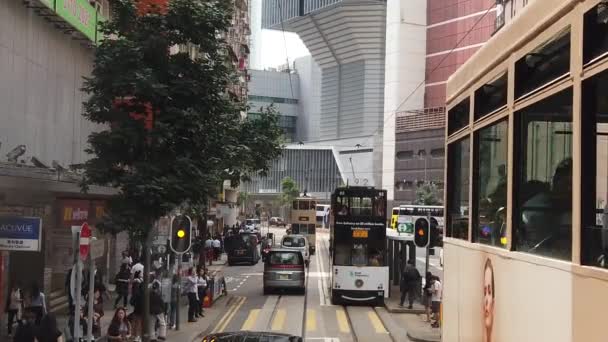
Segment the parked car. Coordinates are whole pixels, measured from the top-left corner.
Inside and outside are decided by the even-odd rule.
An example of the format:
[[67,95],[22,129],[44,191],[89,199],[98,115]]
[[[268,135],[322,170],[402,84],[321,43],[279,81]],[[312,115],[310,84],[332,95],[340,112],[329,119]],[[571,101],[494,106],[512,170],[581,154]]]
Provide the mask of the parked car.
[[269,222],[270,225],[275,226],[286,227],[287,224],[286,223],[283,219],[284,218],[278,217],[271,217],[271,218]]
[[273,290],[280,289],[295,289],[305,293],[305,263],[301,252],[297,250],[280,248],[276,249],[272,248],[269,252],[264,266],[263,285],[263,293],[266,294]]
[[309,265],[310,259],[310,247],[306,236],[298,234],[290,234],[283,237],[281,241],[281,247],[287,249],[297,250],[301,252],[304,258],[306,267],[310,266]]

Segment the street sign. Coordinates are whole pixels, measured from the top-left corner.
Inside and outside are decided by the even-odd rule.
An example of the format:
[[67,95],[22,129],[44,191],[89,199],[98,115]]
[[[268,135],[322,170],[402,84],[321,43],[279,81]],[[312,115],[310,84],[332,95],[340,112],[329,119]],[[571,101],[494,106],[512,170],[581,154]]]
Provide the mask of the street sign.
[[24,217],[0,216],[0,250],[13,251],[40,251],[41,244],[40,241],[42,226],[41,218],[35,217]]
[[80,249],[79,247],[80,253],[80,258],[84,261],[88,257],[90,250],[91,230],[88,224],[86,222],[82,224],[82,225],[80,237]]

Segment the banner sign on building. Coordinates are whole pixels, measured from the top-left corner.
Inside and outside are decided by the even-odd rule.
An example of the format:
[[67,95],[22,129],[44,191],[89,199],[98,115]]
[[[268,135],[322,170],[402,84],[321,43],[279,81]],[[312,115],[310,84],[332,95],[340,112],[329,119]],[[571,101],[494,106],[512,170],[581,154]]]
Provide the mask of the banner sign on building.
[[53,10],[55,9],[55,1],[57,0],[39,0],[42,4]]
[[33,217],[24,217],[0,216],[0,250],[11,251],[40,251],[41,243],[40,244],[41,234],[41,218]]
[[92,6],[91,6],[87,0],[56,0],[55,9],[56,13],[72,26],[82,33],[89,39],[94,42],[96,41],[97,23],[97,16],[96,9]]

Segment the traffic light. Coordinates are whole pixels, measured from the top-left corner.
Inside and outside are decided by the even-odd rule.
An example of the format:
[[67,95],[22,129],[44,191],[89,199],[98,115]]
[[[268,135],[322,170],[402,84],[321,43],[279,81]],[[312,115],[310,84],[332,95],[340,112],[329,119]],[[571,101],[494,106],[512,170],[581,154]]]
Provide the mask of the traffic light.
[[429,228],[430,239],[429,244],[430,242],[430,248],[438,247],[442,247],[443,245],[442,237],[443,233],[441,229],[438,227],[438,223],[436,219],[432,217],[431,216],[430,223],[430,230]]
[[173,218],[171,226],[171,230],[170,247],[172,251],[178,254],[182,254],[187,252],[190,250],[192,241],[192,225],[191,220],[188,216],[180,215]]
[[417,247],[426,248],[429,243],[430,238],[429,229],[429,221],[425,218],[418,218],[414,224],[414,242]]

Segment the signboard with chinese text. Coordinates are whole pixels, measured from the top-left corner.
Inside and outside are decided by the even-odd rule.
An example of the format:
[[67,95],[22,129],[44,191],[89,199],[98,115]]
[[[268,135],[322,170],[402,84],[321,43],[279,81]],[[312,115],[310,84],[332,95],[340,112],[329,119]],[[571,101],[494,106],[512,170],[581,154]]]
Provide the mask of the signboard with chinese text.
[[96,41],[97,23],[97,16],[96,9],[92,6],[91,6],[87,0],[56,0],[55,10],[58,15],[92,41]]
[[24,217],[0,216],[0,250],[11,251],[40,251],[41,247],[40,241],[41,237],[42,222],[41,218],[33,217]]

